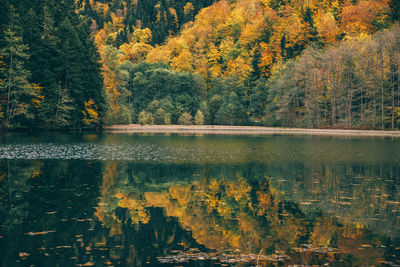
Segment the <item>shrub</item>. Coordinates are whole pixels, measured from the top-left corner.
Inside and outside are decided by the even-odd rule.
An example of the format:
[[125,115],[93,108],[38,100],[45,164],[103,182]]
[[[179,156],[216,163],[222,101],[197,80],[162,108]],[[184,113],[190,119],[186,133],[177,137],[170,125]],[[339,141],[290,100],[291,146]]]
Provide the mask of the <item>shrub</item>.
[[198,110],[195,115],[194,121],[196,125],[204,125],[204,115],[202,111],[200,110]]
[[154,123],[157,124],[170,124],[171,122],[170,116],[164,109],[160,108],[159,108],[155,111],[154,116]]
[[178,120],[178,124],[185,125],[192,125],[193,123],[192,116],[187,112],[184,113],[180,116]]
[[155,124],[154,123],[154,119],[151,113],[150,113],[146,111],[141,111],[138,116],[138,123],[142,125],[148,124],[151,125]]

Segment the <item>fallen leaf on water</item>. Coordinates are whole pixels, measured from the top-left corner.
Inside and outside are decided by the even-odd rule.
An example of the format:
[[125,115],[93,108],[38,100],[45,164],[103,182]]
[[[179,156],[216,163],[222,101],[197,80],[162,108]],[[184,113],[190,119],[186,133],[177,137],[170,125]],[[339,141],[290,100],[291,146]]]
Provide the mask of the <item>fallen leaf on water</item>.
[[46,214],[54,214],[58,212],[56,211],[48,211],[50,212],[46,212]]
[[20,257],[24,258],[30,255],[29,253],[24,252],[20,252],[19,254],[19,258]]
[[63,248],[71,248],[71,246],[57,246],[56,248],[58,249]]
[[373,246],[369,244],[364,244],[362,245],[360,246],[365,248],[368,247],[369,248]]
[[40,232],[29,232],[24,234],[27,235],[34,236],[37,235],[44,235],[49,233],[53,233],[56,231],[44,231]]
[[86,262],[88,263],[80,264],[75,265],[77,266],[92,266],[95,264],[92,262]]

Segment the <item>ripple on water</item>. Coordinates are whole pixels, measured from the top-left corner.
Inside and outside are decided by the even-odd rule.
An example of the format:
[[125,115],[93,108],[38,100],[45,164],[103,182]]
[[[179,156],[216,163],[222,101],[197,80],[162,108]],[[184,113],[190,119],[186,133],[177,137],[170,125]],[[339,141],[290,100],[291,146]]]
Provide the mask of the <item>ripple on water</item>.
[[186,161],[198,162],[208,158],[211,154],[212,158],[216,157],[223,160],[232,160],[236,156],[224,151],[216,151],[202,147],[195,147],[160,146],[155,144],[102,144],[84,143],[66,144],[44,143],[38,143],[36,144],[8,144],[0,145],[0,159],[13,159],[36,160],[46,159],[65,160],[77,159],[82,160],[117,160],[163,162]]

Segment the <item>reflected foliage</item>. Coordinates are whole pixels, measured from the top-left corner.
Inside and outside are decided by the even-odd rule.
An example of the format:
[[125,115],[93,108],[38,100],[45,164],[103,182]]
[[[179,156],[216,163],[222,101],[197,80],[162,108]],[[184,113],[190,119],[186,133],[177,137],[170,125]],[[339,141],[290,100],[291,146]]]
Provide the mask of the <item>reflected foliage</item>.
[[[202,176],[186,181],[171,179],[169,183],[161,183],[165,180],[162,173],[174,166],[164,167],[159,165],[147,166],[149,171],[159,172],[160,185],[157,189],[148,187],[151,182],[135,170],[143,170],[143,165],[111,163],[107,164],[101,192],[106,193],[102,201],[109,203],[98,207],[97,215],[107,228],[120,227],[120,224],[144,226],[153,223],[152,209],[162,208],[168,218],[177,218],[181,227],[191,233],[196,243],[214,251],[213,255],[217,258],[215,252],[232,251],[241,251],[235,258],[240,259],[244,254],[253,255],[259,253],[263,255],[280,255],[279,260],[287,263],[318,264],[340,261],[347,266],[383,263],[382,261],[398,261],[398,253],[391,254],[399,240],[393,234],[397,232],[398,225],[389,225],[392,232],[380,233],[372,231],[368,225],[377,218],[371,216],[369,208],[376,203],[376,198],[368,199],[363,193],[367,186],[371,187],[370,180],[367,176],[355,178],[362,181],[352,200],[346,199],[346,191],[341,188],[329,188],[331,193],[343,201],[336,201],[329,196],[320,195],[311,200],[307,196],[288,190],[289,186],[285,190],[284,182],[279,179],[261,176],[249,178],[233,177],[226,179],[220,179],[207,175],[208,171],[204,171]],[[305,180],[332,179],[338,169],[332,169],[333,174],[322,177],[312,170],[302,170],[314,172],[310,177],[297,177],[298,181],[291,181],[295,188],[304,185]],[[190,243],[181,243],[183,253],[174,256],[180,259],[193,260],[193,253],[189,249],[193,248]],[[378,179],[382,194],[392,198],[390,185]],[[364,220],[358,216],[352,217],[352,212],[360,208],[361,202],[365,207],[356,215],[365,215]],[[115,215],[122,211],[130,219],[123,221]],[[392,200],[386,200],[384,206],[399,203]],[[339,212],[345,204],[354,208]],[[167,262],[174,262],[171,257],[161,258]],[[292,194],[297,201],[287,200]],[[198,258],[205,258],[207,254],[199,254]],[[329,215],[332,211],[339,216]],[[111,174],[118,174],[118,180]],[[356,167],[351,175],[356,174]],[[386,221],[393,222],[393,217]],[[328,203],[327,210],[323,207]],[[380,207],[374,207],[376,212]]]
[[[111,151],[103,151],[104,157],[93,160],[71,158],[63,160],[53,159],[0,159],[0,266],[34,265],[49,266],[59,265],[96,266],[155,266],[159,265],[208,266],[219,264],[246,266],[281,266],[298,264],[307,265],[354,266],[386,266],[400,263],[399,215],[400,211],[399,185],[400,171],[396,152],[396,142],[388,139],[346,139],[294,137],[259,137],[172,136],[119,135],[32,136],[16,135],[3,135],[0,140],[11,149],[20,149],[27,144],[43,144],[54,153],[72,143],[79,153],[90,153],[86,146],[88,142],[101,148],[106,146],[156,148],[165,151],[151,160],[110,160]],[[188,156],[196,150],[201,160],[193,160]],[[373,154],[357,148],[368,145]],[[352,154],[344,153],[345,147],[351,148]],[[335,155],[339,151],[345,156],[340,159]]]

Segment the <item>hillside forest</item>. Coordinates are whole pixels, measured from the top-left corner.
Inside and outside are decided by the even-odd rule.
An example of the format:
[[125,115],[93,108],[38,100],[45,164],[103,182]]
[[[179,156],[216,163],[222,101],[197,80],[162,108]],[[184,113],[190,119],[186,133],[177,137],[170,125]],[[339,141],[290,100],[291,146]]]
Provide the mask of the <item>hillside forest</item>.
[[3,0],[0,12],[0,128],[73,129],[92,128],[115,124],[199,124],[285,126],[311,128],[400,129],[400,1],[394,0],[208,0]]

